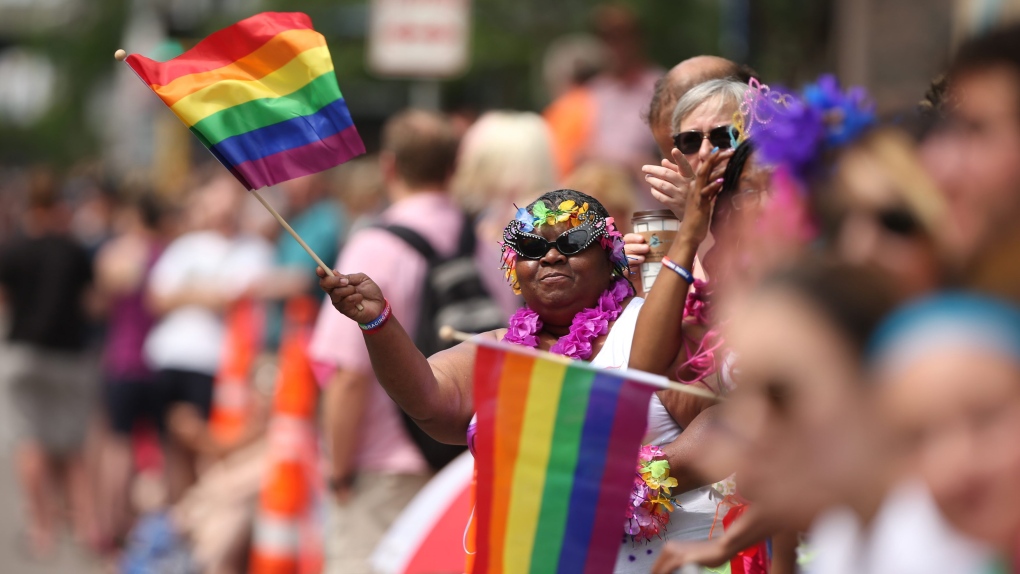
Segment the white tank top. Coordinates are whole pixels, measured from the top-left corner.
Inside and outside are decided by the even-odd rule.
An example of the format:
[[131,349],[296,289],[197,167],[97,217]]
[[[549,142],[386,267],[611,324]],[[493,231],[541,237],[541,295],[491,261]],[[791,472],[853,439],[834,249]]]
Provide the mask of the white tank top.
[[[593,366],[610,369],[618,369],[627,368],[638,315],[645,299],[634,297],[618,318],[607,337],[603,346],[598,355],[590,361]],[[671,442],[678,437],[682,429],[673,419],[661,402],[657,395],[654,395],[649,405],[647,432],[642,443],[662,446]]]

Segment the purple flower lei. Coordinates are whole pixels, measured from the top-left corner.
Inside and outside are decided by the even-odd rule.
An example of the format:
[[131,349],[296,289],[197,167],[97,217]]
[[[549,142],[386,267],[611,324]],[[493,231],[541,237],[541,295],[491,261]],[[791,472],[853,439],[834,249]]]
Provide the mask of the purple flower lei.
[[[626,279],[617,278],[608,289],[601,294],[595,307],[586,309],[577,314],[572,321],[568,334],[560,338],[551,348],[550,352],[581,360],[588,360],[592,354],[592,341],[609,332],[609,323],[616,320],[623,311],[622,302],[631,295],[631,285]],[[537,347],[539,340],[537,333],[541,331],[543,324],[537,312],[526,306],[517,310],[509,321],[509,327],[502,341],[534,348]]]

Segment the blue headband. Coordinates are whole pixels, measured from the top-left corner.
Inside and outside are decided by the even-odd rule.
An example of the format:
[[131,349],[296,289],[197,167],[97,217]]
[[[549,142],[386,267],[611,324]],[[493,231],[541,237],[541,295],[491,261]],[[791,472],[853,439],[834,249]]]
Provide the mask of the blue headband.
[[893,313],[877,330],[868,347],[867,355],[872,366],[885,369],[908,365],[925,356],[930,356],[944,349],[973,349],[989,351],[1009,357],[1020,362],[1020,309],[1006,302],[978,295],[962,293],[945,293],[930,297],[909,305]]

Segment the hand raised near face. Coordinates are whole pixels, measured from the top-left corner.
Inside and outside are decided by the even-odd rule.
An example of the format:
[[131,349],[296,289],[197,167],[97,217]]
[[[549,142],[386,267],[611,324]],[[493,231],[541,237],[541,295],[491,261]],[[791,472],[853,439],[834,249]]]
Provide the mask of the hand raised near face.
[[715,199],[722,189],[723,177],[728,161],[735,151],[731,149],[723,151],[715,151],[700,165],[691,191],[688,195],[685,210],[685,218],[681,227],[681,236],[683,240],[699,245],[707,236],[711,220]]
[[660,166],[652,165],[646,165],[642,167],[646,180],[651,187],[651,193],[654,198],[672,211],[679,220],[683,219],[686,202],[686,197],[694,181],[695,172],[684,156],[677,148],[673,148],[672,152],[673,162],[663,158]]

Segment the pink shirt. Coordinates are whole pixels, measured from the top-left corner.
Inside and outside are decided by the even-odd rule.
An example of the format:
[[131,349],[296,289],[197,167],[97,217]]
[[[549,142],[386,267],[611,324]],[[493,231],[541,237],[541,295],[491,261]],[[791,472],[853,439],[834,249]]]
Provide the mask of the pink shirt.
[[[345,273],[363,272],[380,286],[390,304],[394,315],[408,333],[414,333],[417,325],[420,297],[427,267],[425,260],[412,248],[393,234],[379,228],[367,228],[355,233],[346,243],[340,255],[336,268]],[[425,473],[428,466],[416,446],[406,433],[398,408],[378,383],[372,385],[359,435],[355,464],[356,470],[389,473]],[[325,384],[336,369],[360,371],[377,383],[359,325],[335,310],[327,297],[320,312],[309,348],[309,357],[317,363],[316,374],[321,384]],[[464,217],[454,202],[444,193],[422,191],[391,205],[381,216],[379,224],[397,224],[416,230],[442,255],[453,255]]]
[[589,151],[594,157],[630,166],[636,161],[645,161],[649,158],[658,157],[658,149],[643,116],[648,107],[656,82],[663,72],[657,68],[648,68],[633,82],[625,83],[607,74],[596,77],[588,85],[595,103],[595,122],[591,135]]

